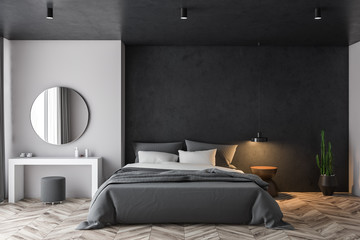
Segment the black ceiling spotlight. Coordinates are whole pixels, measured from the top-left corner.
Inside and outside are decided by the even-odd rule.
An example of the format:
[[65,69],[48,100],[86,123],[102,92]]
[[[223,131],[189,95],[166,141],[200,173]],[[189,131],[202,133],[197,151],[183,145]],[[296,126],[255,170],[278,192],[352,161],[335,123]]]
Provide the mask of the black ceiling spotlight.
[[48,7],[47,10],[47,14],[46,19],[50,20],[54,19],[53,12],[53,8],[52,7]]
[[186,20],[187,18],[187,8],[180,8],[181,12],[181,16],[180,19],[182,20]]
[[321,8],[315,8],[315,14],[314,19],[317,20],[321,20],[322,19],[321,12]]

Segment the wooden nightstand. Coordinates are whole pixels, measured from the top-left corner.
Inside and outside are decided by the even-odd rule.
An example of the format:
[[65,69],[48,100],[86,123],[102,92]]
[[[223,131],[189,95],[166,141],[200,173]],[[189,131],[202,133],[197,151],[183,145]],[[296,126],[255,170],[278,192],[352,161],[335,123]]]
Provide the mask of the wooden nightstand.
[[252,173],[257,175],[269,184],[268,189],[269,194],[274,197],[276,197],[278,194],[278,188],[276,184],[272,179],[276,174],[277,170],[277,167],[269,166],[251,166],[251,171]]

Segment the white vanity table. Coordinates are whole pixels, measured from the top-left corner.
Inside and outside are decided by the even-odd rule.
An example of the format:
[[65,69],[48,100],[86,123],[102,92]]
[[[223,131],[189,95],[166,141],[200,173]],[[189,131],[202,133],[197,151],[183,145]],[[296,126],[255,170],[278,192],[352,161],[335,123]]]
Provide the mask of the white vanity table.
[[47,158],[34,157],[30,158],[15,158],[9,159],[9,191],[8,202],[13,203],[24,198],[24,166],[29,165],[44,165],[48,166],[52,165],[63,166],[85,166],[83,165],[91,166],[91,195],[93,196],[98,188],[101,182],[102,178],[102,158],[98,157],[78,158],[65,158],[61,157],[55,158]]

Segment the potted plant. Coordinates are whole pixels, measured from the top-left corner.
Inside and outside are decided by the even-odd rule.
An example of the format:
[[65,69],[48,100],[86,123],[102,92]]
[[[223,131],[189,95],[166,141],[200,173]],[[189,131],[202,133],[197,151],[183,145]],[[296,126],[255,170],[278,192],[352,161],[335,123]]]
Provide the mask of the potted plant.
[[334,176],[333,167],[333,157],[331,144],[330,140],[328,143],[328,147],[326,150],[325,139],[325,131],[323,130],[321,131],[321,135],[320,158],[318,154],[316,156],[316,163],[320,170],[320,176],[318,184],[324,196],[329,196],[333,195],[333,193],[337,185],[337,180],[335,174]]

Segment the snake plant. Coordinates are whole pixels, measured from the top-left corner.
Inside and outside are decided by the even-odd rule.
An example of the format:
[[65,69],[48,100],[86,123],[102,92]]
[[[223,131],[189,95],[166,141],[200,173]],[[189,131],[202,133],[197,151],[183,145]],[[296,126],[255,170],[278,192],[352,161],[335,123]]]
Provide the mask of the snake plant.
[[320,154],[320,158],[318,153],[316,156],[316,161],[317,165],[320,170],[320,174],[322,175],[331,176],[333,175],[333,168],[332,164],[333,160],[332,149],[330,140],[328,143],[328,147],[326,150],[325,137],[325,132],[323,129],[321,132],[321,137]]

